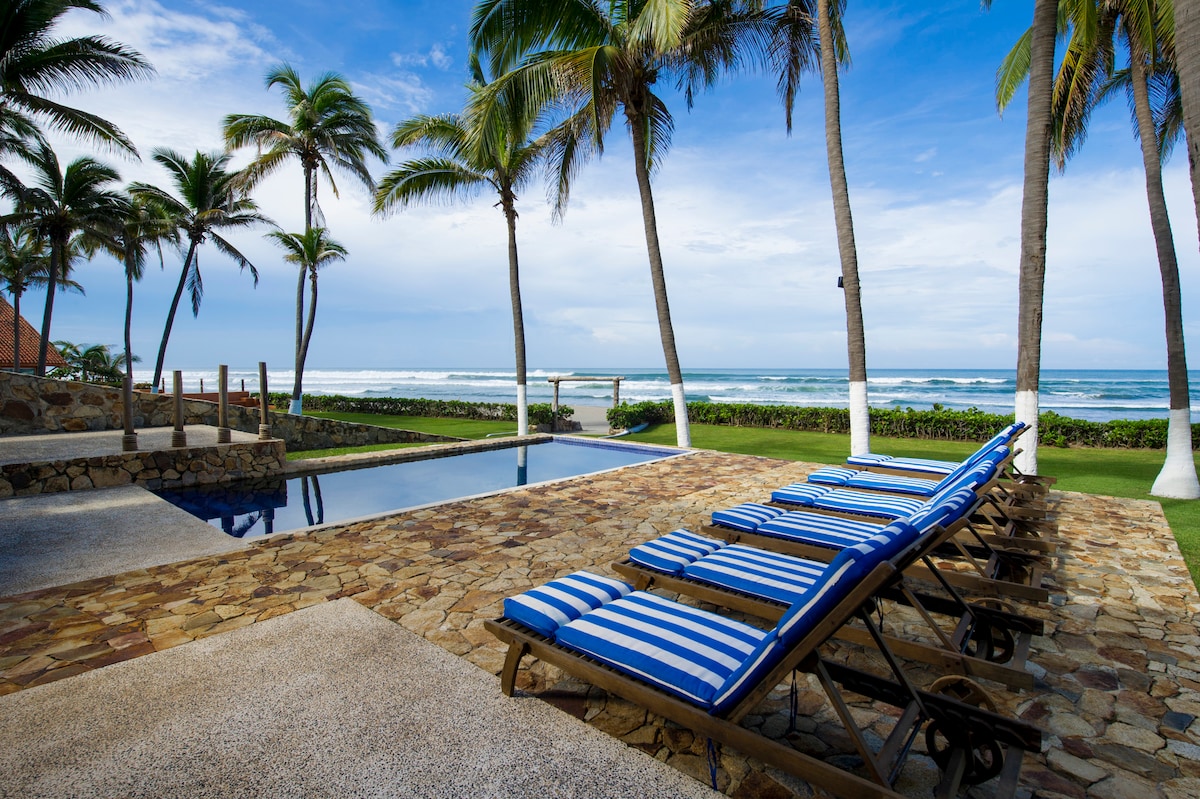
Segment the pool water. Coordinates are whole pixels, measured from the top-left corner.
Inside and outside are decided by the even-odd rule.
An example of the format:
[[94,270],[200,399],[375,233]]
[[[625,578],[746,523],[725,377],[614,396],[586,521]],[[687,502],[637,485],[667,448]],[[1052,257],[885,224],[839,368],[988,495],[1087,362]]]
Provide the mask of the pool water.
[[158,496],[235,537],[254,537],[355,518],[437,502],[655,460],[675,454],[672,450],[612,443],[556,439],[549,442],[302,476],[238,482],[226,485],[160,490]]

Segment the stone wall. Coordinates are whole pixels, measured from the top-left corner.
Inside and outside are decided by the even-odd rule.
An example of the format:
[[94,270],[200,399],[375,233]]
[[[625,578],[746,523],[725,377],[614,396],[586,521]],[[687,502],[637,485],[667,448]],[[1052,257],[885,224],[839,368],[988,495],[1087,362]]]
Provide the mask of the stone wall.
[[5,497],[136,484],[152,489],[210,484],[248,478],[276,476],[283,473],[286,462],[283,441],[270,440],[201,447],[187,447],[151,452],[132,452],[69,460],[0,465],[0,497]]
[[[120,388],[70,381],[54,380],[0,370],[0,435],[113,430],[123,430],[124,401]],[[311,417],[269,412],[272,437],[282,439],[290,451],[376,444],[450,441],[454,438]],[[173,426],[173,396],[134,391],[133,398],[134,427],[139,428]],[[217,425],[217,403],[186,398],[183,402],[185,424]],[[260,420],[258,409],[229,406],[229,424],[232,429],[257,434]]]

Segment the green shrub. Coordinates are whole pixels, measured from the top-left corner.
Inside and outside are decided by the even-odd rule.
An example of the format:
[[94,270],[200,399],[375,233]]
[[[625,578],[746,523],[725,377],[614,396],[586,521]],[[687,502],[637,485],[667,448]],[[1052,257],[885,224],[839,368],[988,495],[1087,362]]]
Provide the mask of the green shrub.
[[[452,418],[489,421],[516,421],[516,404],[467,402],[452,400],[434,400],[414,398],[352,397],[332,395],[305,395],[303,401],[304,409],[313,411],[345,413],[362,413],[382,415]],[[551,418],[550,403],[531,403],[528,407],[531,424],[548,424]],[[271,403],[277,407],[286,407],[290,401],[290,393],[272,393],[268,395]],[[569,419],[573,414],[573,408],[559,405],[559,418]]]
[[[870,414],[871,434],[884,437],[985,442],[1014,419],[1013,415],[989,414],[972,407],[965,410],[951,410],[935,404],[930,410],[872,408]],[[785,429],[815,432],[848,434],[850,430],[849,410],[841,408],[782,406],[728,403],[690,402],[688,406],[689,422],[699,424]],[[1163,449],[1166,445],[1168,423],[1166,419],[1093,421],[1075,419],[1047,411],[1040,415],[1039,434],[1042,444],[1059,447],[1072,446]],[[609,424],[615,428],[629,428],[642,423],[657,424],[674,422],[673,407],[670,401],[633,403],[608,410]],[[1193,447],[1200,450],[1200,427],[1193,425]]]

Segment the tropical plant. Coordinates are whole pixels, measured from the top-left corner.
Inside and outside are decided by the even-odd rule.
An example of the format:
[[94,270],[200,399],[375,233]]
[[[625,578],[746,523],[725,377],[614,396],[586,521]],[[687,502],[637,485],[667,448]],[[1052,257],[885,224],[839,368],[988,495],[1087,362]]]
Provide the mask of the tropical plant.
[[55,378],[112,384],[119,384],[124,378],[128,360],[125,353],[114,358],[109,345],[80,345],[60,340],[53,343],[69,366],[55,369],[50,376]]
[[20,343],[21,321],[20,305],[22,296],[28,289],[44,287],[48,281],[49,261],[45,240],[37,236],[28,228],[17,226],[0,229],[0,282],[0,288],[12,296],[14,313],[12,337],[13,345],[13,371],[20,371]]
[[56,37],[53,30],[67,12],[76,9],[106,16],[101,4],[92,0],[9,0],[0,6],[0,106],[3,110],[0,128],[9,131],[25,130],[40,118],[56,129],[88,140],[136,153],[133,143],[113,124],[96,115],[66,106],[48,97],[68,89],[92,87],[151,76],[154,68],[135,50],[100,36],[87,36],[65,39]]
[[[339,194],[333,173],[335,167],[351,175],[369,190],[374,190],[374,181],[366,164],[372,155],[385,163],[389,156],[381,143],[369,106],[354,94],[345,78],[332,73],[322,75],[306,89],[294,67],[284,64],[271,70],[266,77],[267,89],[280,85],[285,93],[289,118],[287,122],[260,115],[228,115],[223,123],[227,147],[235,149],[254,144],[259,154],[244,172],[247,186],[251,186],[293,160],[299,161],[304,175],[305,233],[323,222],[318,201],[318,175],[325,175],[335,196]],[[304,319],[305,268],[298,271],[297,294],[296,341],[299,348],[303,329],[311,329],[312,322]],[[290,413],[301,413],[303,369],[298,367],[295,376]],[[297,364],[304,361],[298,349]]]
[[[1142,157],[1150,215],[1163,291],[1170,401],[1170,425],[1176,432],[1169,437],[1165,465],[1150,491],[1155,495],[1179,498],[1200,498],[1200,488],[1191,447],[1191,417],[1178,265],[1163,186],[1161,163],[1179,133],[1179,99],[1171,57],[1174,51],[1173,0],[1065,0],[1058,20],[1062,35],[1070,34],[1055,81],[1052,138],[1054,155],[1060,170],[1083,143],[1093,109],[1122,89],[1128,94]],[[1020,81],[1022,67],[1028,63],[1027,37],[1023,37],[1005,60],[1000,85],[1011,92]],[[1130,56],[1127,68],[1117,70],[1114,62],[1118,43],[1123,41]],[[997,98],[1004,104],[1012,94]]]
[[[297,265],[303,274],[307,274],[310,282],[310,304],[307,316],[307,322],[303,330],[297,328],[295,370],[298,375],[303,372],[315,321],[318,295],[318,270],[334,262],[344,260],[347,255],[346,249],[341,244],[327,237],[327,230],[322,227],[312,227],[301,233],[287,233],[280,231],[273,231],[268,234],[285,252],[284,260]],[[298,320],[304,316],[302,307],[297,312]]]
[[569,179],[572,164],[587,143],[598,153],[617,113],[622,113],[630,132],[659,329],[674,404],[678,445],[691,446],[683,381],[669,307],[650,174],[666,155],[674,123],[663,99],[653,92],[656,84],[670,78],[692,100],[696,89],[712,87],[724,73],[740,67],[747,58],[770,59],[776,27],[785,10],[763,11],[762,3],[707,0],[661,0],[602,4],[587,0],[482,0],[474,9],[470,37],[472,50],[499,78],[488,89],[497,93],[514,92],[537,105],[552,99],[580,103],[581,148],[563,155],[559,175]]
[[[1046,260],[1046,235],[1048,224],[1048,190],[1052,127],[1052,113],[1058,0],[1035,0],[1031,28],[1027,34],[1029,58],[1023,189],[1021,219],[1021,248],[1018,285],[1018,345],[1016,379],[1015,418],[1030,427],[1022,438],[1022,447],[1015,460],[1016,467],[1028,474],[1037,474],[1038,417],[1043,303]],[[1004,84],[1005,72],[1002,67],[997,74],[997,99],[1010,91]],[[990,7],[992,0],[983,0],[985,7]]]
[[239,173],[227,169],[231,156],[220,152],[210,153],[196,152],[190,160],[178,152],[168,148],[156,148],[152,158],[167,171],[178,195],[145,183],[135,183],[130,186],[131,194],[157,206],[165,212],[182,238],[187,237],[187,248],[178,283],[172,299],[157,356],[152,386],[160,385],[167,347],[177,309],[185,288],[188,288],[193,316],[198,315],[203,293],[203,283],[199,267],[198,248],[207,239],[237,264],[242,271],[249,270],[257,287],[258,274],[254,265],[219,232],[240,229],[259,224],[271,224],[259,211],[256,204],[241,193]]
[[59,279],[67,275],[73,251],[71,241],[76,232],[88,238],[103,237],[105,228],[113,217],[122,213],[128,202],[121,193],[109,187],[119,179],[118,173],[112,168],[88,157],[77,158],[63,169],[53,149],[43,141],[33,152],[28,164],[33,173],[33,185],[21,187],[21,198],[13,212],[0,218],[0,225],[22,224],[50,244],[50,263],[37,369],[37,375],[45,375],[54,299]]
[[486,92],[482,74],[477,74],[472,100],[465,113],[439,116],[418,116],[397,125],[392,134],[393,147],[423,146],[431,154],[404,162],[383,178],[376,193],[375,212],[382,214],[414,202],[448,200],[461,196],[474,196],[485,189],[496,193],[507,225],[509,281],[513,325],[517,392],[517,434],[527,435],[529,423],[526,354],[516,232],[518,191],[530,184],[540,165],[572,145],[573,133],[569,122],[534,137],[538,113],[519,100]]

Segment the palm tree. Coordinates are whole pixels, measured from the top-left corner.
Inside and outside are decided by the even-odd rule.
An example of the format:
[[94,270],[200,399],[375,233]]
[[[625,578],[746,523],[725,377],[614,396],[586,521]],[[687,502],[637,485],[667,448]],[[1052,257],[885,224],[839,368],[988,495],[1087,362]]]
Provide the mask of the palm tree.
[[[1015,419],[1029,425],[1014,463],[1020,471],[1032,475],[1037,474],[1040,363],[1046,244],[1048,220],[1048,186],[1052,127],[1052,111],[1058,0],[1035,0],[1032,24],[1029,33],[1029,86],[1028,90],[1021,225],[1021,248],[1018,296],[1018,342],[1015,407]],[[998,83],[997,98],[1007,90]],[[985,6],[990,6],[992,0],[984,0]]]
[[54,151],[43,141],[32,154],[29,164],[34,174],[34,185],[21,188],[21,198],[14,212],[0,218],[0,226],[14,223],[26,225],[37,235],[45,238],[50,246],[50,263],[37,369],[38,376],[45,375],[54,299],[59,279],[67,276],[73,251],[71,241],[76,232],[88,237],[101,237],[105,227],[113,217],[122,213],[128,201],[120,193],[108,187],[120,178],[114,169],[88,157],[76,158],[63,170]]
[[[326,72],[305,90],[297,72],[290,65],[282,64],[266,75],[266,87],[281,86],[285,93],[290,123],[259,115],[228,115],[223,123],[227,147],[234,149],[254,144],[260,153],[245,172],[247,184],[252,185],[294,159],[299,161],[304,173],[305,231],[309,231],[321,215],[317,198],[319,174],[325,174],[336,197],[338,192],[333,173],[335,167],[348,173],[373,192],[375,185],[367,165],[368,157],[373,156],[386,163],[388,154],[381,144],[369,105],[353,94],[347,81],[339,75]],[[298,272],[297,296],[296,340],[299,348],[303,328],[312,326],[304,321],[305,270],[302,266]],[[302,370],[297,369],[289,413],[302,413]],[[304,363],[298,350],[296,363]]]
[[14,371],[20,371],[21,366],[20,359],[20,306],[21,298],[27,289],[44,287],[48,281],[49,261],[45,240],[38,237],[28,227],[17,227],[0,229],[0,282],[0,288],[12,296],[14,313],[13,324],[13,345]]
[[843,153],[840,116],[840,95],[837,72],[839,63],[847,62],[844,35],[840,23],[846,0],[817,0],[817,16],[820,44],[820,62],[824,93],[825,131],[827,158],[831,184],[846,313],[849,374],[850,444],[851,456],[870,452],[870,431],[864,325],[855,239]]
[[123,354],[114,359],[109,346],[99,344],[83,346],[67,341],[55,341],[54,344],[69,367],[59,369],[59,376],[84,382],[119,383],[125,376],[121,371],[128,365],[128,358]]
[[[1170,62],[1174,47],[1172,0],[1070,0],[1064,7],[1059,26],[1070,26],[1070,38],[1055,81],[1053,117],[1053,152],[1060,170],[1083,143],[1092,110],[1121,88],[1129,93],[1144,167],[1148,202],[1163,292],[1170,405],[1167,456],[1163,467],[1151,490],[1152,495],[1200,499],[1200,490],[1191,445],[1191,417],[1178,265],[1162,181],[1161,163],[1178,133],[1178,95],[1170,89],[1176,84]],[[1011,92],[1019,82],[1021,67],[1028,60],[1024,37],[1005,60],[1001,85]],[[1129,54],[1129,67],[1115,70],[1116,41],[1125,41]],[[1154,109],[1151,100],[1152,80],[1161,103]],[[1004,104],[1010,94],[997,98]]]
[[179,280],[171,303],[157,357],[151,386],[158,386],[162,375],[166,351],[176,312],[185,287],[189,290],[193,316],[198,315],[203,293],[203,285],[198,260],[198,248],[209,237],[218,250],[234,260],[242,271],[249,270],[257,287],[258,277],[256,267],[218,231],[238,229],[269,222],[259,211],[255,203],[240,192],[241,175],[227,169],[231,156],[225,152],[205,153],[197,151],[190,160],[170,148],[156,148],[152,158],[167,170],[179,196],[142,182],[130,185],[131,194],[163,209],[181,235],[187,237],[188,245]]
[[470,36],[473,54],[489,60],[491,73],[503,76],[491,85],[496,93],[516,90],[537,105],[551,98],[579,101],[593,149],[602,152],[603,139],[619,109],[624,116],[631,138],[659,329],[674,405],[678,445],[691,446],[686,401],[669,306],[650,176],[665,155],[674,123],[664,101],[653,92],[656,82],[671,77],[691,101],[695,89],[710,87],[725,73],[740,66],[749,57],[769,58],[775,22],[783,12],[762,13],[761,3],[733,3],[710,0],[671,0],[602,4],[587,0],[481,0],[474,11]]
[[[268,233],[285,252],[284,260],[299,266],[303,273],[307,273],[311,284],[310,303],[306,325],[302,333],[297,331],[295,368],[298,375],[303,372],[315,321],[318,291],[318,269],[345,258],[348,252],[340,243],[328,238],[326,228],[313,226],[302,233],[286,233],[278,230]],[[303,315],[302,308],[298,314]]]
[[[513,323],[517,393],[517,427],[519,436],[528,434],[527,367],[516,231],[516,193],[529,185],[538,168],[574,145],[572,120],[533,138],[538,116],[521,100],[485,92],[483,74],[478,72],[473,87],[473,96],[466,113],[440,116],[418,116],[397,125],[392,136],[393,147],[425,146],[431,155],[406,161],[383,178],[376,194],[375,213],[383,214],[411,203],[475,195],[488,189],[496,193],[507,225],[510,299]],[[560,181],[558,212],[563,211],[565,184]]]
[[34,124],[33,119],[43,119],[56,129],[136,154],[133,144],[116,126],[96,115],[66,106],[46,96],[68,89],[100,86],[109,83],[149,77],[154,73],[153,67],[135,50],[99,36],[87,36],[65,39],[55,37],[53,30],[65,13],[73,9],[85,10],[106,17],[102,5],[92,0],[9,0],[0,7],[0,104],[5,118],[0,126],[8,130]]
[[1185,127],[1190,175],[1198,230],[1200,230],[1200,10],[1194,3],[1180,2],[1175,5],[1174,14],[1176,33],[1176,60],[1182,100],[1183,122]]

